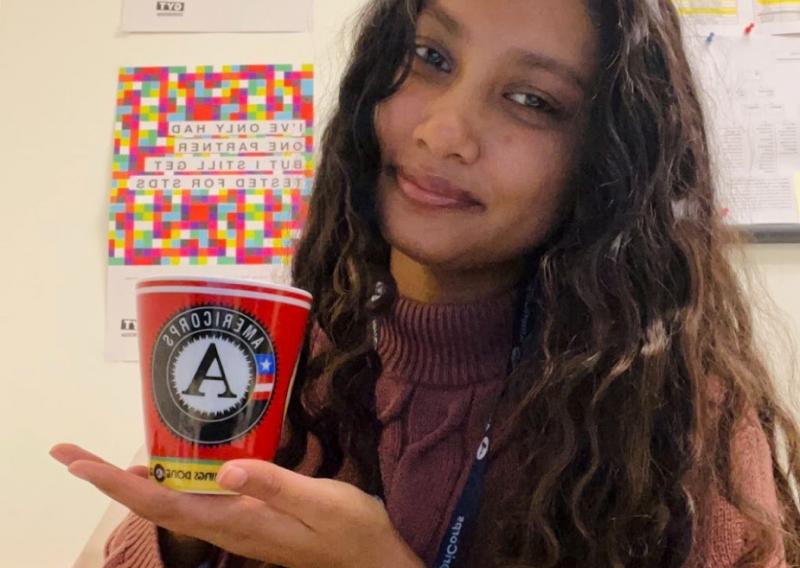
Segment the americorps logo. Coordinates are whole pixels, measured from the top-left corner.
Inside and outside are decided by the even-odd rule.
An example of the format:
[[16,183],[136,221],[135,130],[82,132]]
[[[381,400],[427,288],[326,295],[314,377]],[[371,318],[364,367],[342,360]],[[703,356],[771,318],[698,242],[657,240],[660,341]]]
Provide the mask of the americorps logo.
[[156,3],[156,13],[160,16],[182,16],[185,10],[185,2],[179,1],[166,1],[158,0]]
[[181,311],[169,320],[160,331],[153,353],[152,370],[154,400],[162,422],[178,436],[196,443],[207,444],[227,443],[244,435],[257,425],[267,410],[275,384],[277,373],[277,363],[272,342],[265,328],[252,316],[236,309],[219,306],[200,306]]

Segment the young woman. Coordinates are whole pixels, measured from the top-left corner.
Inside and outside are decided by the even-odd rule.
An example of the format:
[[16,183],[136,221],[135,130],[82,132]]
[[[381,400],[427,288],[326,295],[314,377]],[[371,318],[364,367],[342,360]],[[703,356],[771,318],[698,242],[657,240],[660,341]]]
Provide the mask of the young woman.
[[724,255],[730,241],[717,213],[703,119],[671,0],[375,0],[369,7],[327,131],[308,221],[294,264],[294,283],[312,292],[317,300],[279,462],[231,461],[220,474],[219,483],[242,492],[242,497],[205,497],[171,492],[144,479],[142,468],[122,472],[75,446],[57,446],[52,453],[71,470],[134,511],[109,540],[107,566],[285,565],[295,567],[428,566],[697,566],[781,566],[800,562],[800,513],[791,488],[800,475],[799,433],[779,401],[755,346],[746,302]]

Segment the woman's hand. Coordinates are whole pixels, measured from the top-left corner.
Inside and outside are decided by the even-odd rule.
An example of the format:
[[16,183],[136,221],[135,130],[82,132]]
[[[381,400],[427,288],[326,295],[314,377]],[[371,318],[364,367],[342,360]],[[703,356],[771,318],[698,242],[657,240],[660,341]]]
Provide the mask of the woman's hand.
[[335,480],[311,478],[263,461],[253,460],[236,460],[226,463],[220,471],[217,480],[220,485],[241,495],[217,496],[180,493],[143,478],[141,468],[122,470],[74,445],[62,444],[51,449],[51,455],[69,468],[70,473],[88,482],[138,515],[172,532],[206,541],[237,555],[294,568],[422,567],[423,563],[410,549],[394,529],[382,504],[354,486]]

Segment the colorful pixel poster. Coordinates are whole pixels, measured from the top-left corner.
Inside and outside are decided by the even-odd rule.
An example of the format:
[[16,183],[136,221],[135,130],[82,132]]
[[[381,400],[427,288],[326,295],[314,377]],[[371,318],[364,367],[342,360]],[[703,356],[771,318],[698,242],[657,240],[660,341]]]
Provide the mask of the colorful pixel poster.
[[135,283],[145,276],[186,275],[260,279],[287,283],[293,247],[301,231],[313,180],[313,67],[309,65],[232,65],[226,66],[123,68],[119,75],[109,211],[106,337],[106,360],[134,362],[137,358],[135,303]]

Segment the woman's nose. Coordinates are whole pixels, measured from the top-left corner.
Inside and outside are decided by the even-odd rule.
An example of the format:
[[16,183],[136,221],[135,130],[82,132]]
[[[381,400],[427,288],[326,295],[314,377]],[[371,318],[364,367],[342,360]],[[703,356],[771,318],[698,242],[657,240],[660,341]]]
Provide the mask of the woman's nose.
[[467,89],[456,84],[451,84],[430,103],[422,120],[415,128],[413,134],[416,145],[427,148],[438,159],[455,159],[465,164],[473,163],[480,155],[479,131],[476,124],[476,120],[479,109],[475,108],[475,95],[471,96]]

